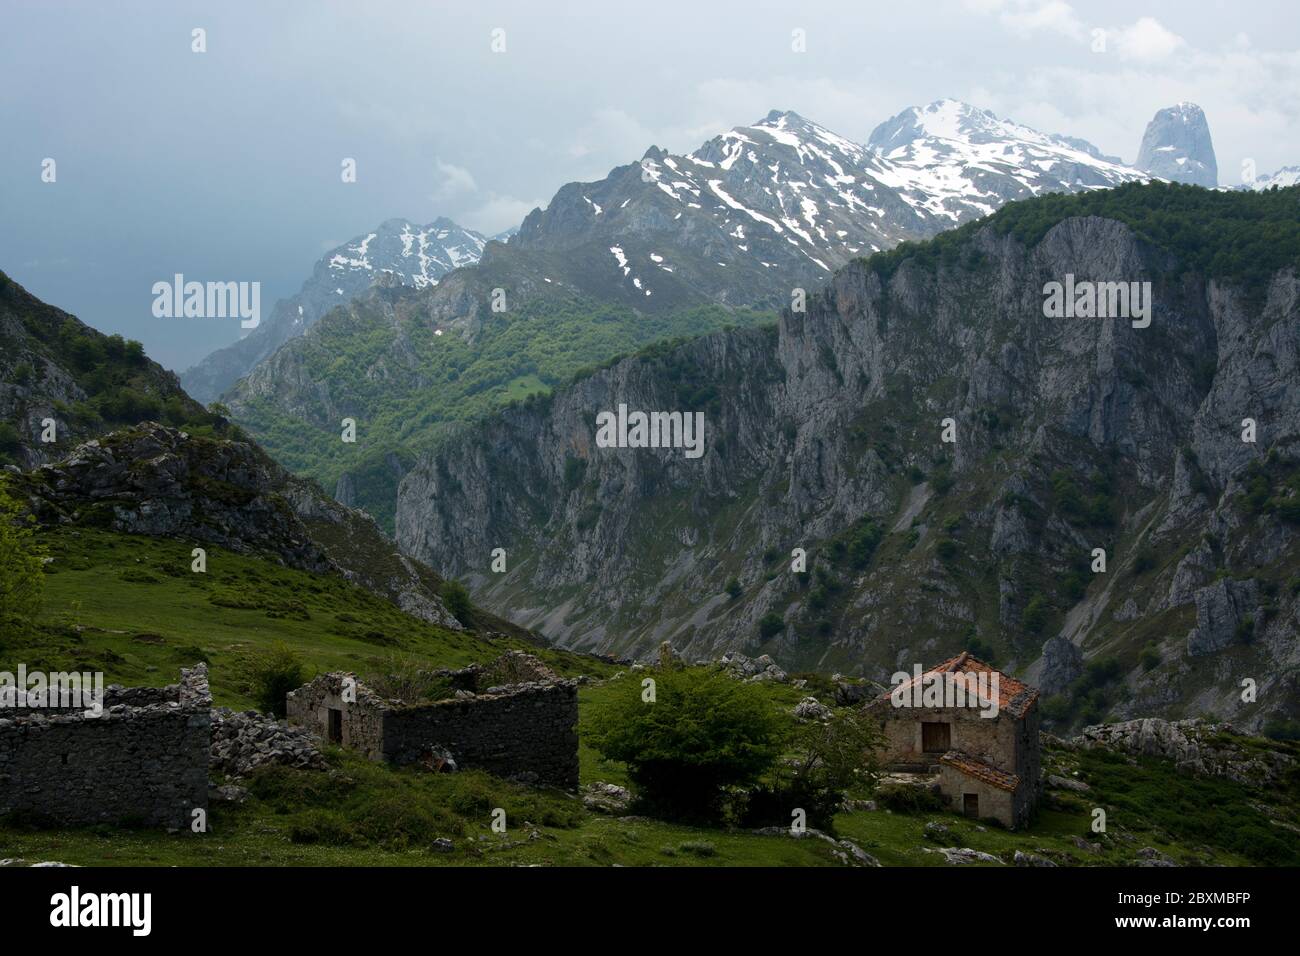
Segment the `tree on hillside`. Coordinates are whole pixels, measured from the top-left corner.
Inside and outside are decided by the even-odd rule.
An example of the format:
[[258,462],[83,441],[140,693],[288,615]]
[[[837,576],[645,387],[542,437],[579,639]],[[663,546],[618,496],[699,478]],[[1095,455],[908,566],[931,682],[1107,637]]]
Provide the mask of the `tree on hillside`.
[[11,625],[30,621],[39,609],[43,590],[43,564],[44,550],[35,540],[30,526],[33,520],[0,487],[0,623]]
[[879,722],[861,709],[840,712],[825,720],[805,720],[797,726],[789,742],[789,757],[778,766],[771,782],[755,787],[750,791],[743,821],[747,827],[790,826],[792,809],[804,810],[806,825],[833,832],[835,817],[847,797],[863,796],[874,791],[880,776],[880,755],[884,745],[884,734]]
[[781,720],[760,689],[719,672],[701,668],[655,669],[652,695],[640,679],[620,681],[614,696],[592,708],[590,744],[607,759],[625,762],[641,802],[651,811],[668,817],[706,819],[720,815],[725,787],[751,785],[772,766],[782,750]]

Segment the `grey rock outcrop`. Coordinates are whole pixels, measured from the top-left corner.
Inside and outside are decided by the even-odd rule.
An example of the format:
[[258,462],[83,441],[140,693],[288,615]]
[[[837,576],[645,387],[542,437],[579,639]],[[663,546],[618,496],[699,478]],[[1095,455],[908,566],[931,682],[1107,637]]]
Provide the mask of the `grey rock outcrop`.
[[1071,746],[1085,749],[1104,748],[1127,754],[1159,757],[1173,761],[1179,770],[1200,775],[1221,777],[1251,786],[1265,786],[1279,781],[1297,763],[1289,754],[1252,745],[1242,740],[1231,725],[1208,722],[1197,718],[1171,722],[1155,717],[1112,724],[1089,726],[1069,742]]
[[1146,127],[1136,163],[1136,167],[1163,179],[1212,188],[1218,186],[1218,169],[1207,121],[1201,107],[1190,103],[1181,103],[1159,110]]
[[[512,408],[461,434],[405,475],[398,498],[397,538],[412,553],[475,587],[478,598],[570,647],[645,657],[666,638],[689,659],[766,653],[790,670],[837,667],[880,680],[910,661],[933,659],[961,634],[1004,635],[1033,682],[1051,692],[1069,687],[1094,647],[1134,641],[1151,620],[1233,570],[1284,564],[1297,545],[1296,529],[1272,516],[1243,513],[1246,474],[1271,447],[1278,475],[1293,467],[1300,424],[1300,282],[1286,269],[1248,292],[1230,281],[1183,273],[1175,257],[1114,220],[1079,216],[1058,221],[1030,248],[992,226],[971,231],[962,247],[970,262],[947,266],[905,257],[894,269],[852,263],[801,313],[785,313],[777,327],[719,333],[600,369],[544,402]],[[595,417],[603,409],[681,409],[698,383],[708,383],[705,454],[690,460],[678,449],[601,448],[595,443]],[[1066,274],[1150,281],[1156,307],[1150,329],[1110,320],[1044,320],[1043,283]],[[1136,668],[1115,705],[1123,716],[1168,712],[1205,690],[1173,663],[1183,657],[1183,629],[1150,672]],[[1256,673],[1278,679],[1300,666],[1294,595],[1279,587],[1274,616],[1249,649]],[[855,568],[831,550],[869,519],[882,528],[889,562]],[[1064,620],[1048,642],[1025,627],[1034,591],[1044,589]],[[907,468],[975,492],[956,513],[952,491],[917,494],[898,480]],[[1223,627],[1210,601],[1206,628],[1191,641],[1192,652],[1222,653]],[[1238,720],[1239,694],[1227,686],[1197,706]],[[804,581],[768,557],[806,547],[811,581]],[[514,561],[506,574],[488,574],[483,543],[506,548]],[[1242,442],[1239,423],[1247,414],[1269,425],[1264,445]],[[832,600],[822,581],[838,584],[836,619],[823,629],[814,603]],[[1252,730],[1286,698],[1270,693],[1245,719]],[[934,436],[949,416],[962,437],[942,449]],[[1105,542],[1110,562],[1104,573],[1089,570],[1090,551]],[[1080,513],[1085,497],[1108,506],[1098,521]],[[1233,590],[1231,606],[1245,614],[1250,595]],[[1060,587],[1069,576],[1087,593],[1081,598]],[[1065,492],[1075,496],[1074,515],[1061,511]],[[732,576],[743,584],[735,599],[725,593]],[[1157,557],[1182,551],[1181,563],[1165,565]],[[956,545],[943,560],[937,550],[947,537]]]
[[1041,691],[1047,694],[1057,693],[1065,689],[1082,673],[1084,664],[1082,651],[1069,640],[1058,635],[1045,642],[1042,648],[1042,669],[1038,684]]
[[1200,656],[1217,652],[1253,635],[1254,619],[1260,604],[1258,583],[1252,579],[1238,581],[1224,578],[1195,592],[1196,625],[1187,636],[1187,653],[1192,656]]
[[823,704],[814,697],[805,697],[797,703],[793,709],[793,715],[800,720],[811,721],[822,721],[830,719],[833,714],[830,708]]

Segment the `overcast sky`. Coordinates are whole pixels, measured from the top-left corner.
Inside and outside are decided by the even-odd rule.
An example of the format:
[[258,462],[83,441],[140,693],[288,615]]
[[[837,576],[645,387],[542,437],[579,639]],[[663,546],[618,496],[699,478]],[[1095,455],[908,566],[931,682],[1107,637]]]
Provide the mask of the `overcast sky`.
[[[1222,183],[1238,182],[1246,158],[1262,172],[1300,162],[1300,17],[1294,2],[1065,2],[1061,0],[950,0],[913,3],[660,0],[650,3],[573,0],[372,2],[78,2],[0,0],[0,268],[39,296],[102,330],[141,339],[153,357],[178,371],[240,335],[238,320],[153,318],[151,285],[181,271],[188,279],[260,281],[264,316],[275,299],[295,292],[323,251],[396,215],[425,223],[443,214],[489,235],[514,225],[568,180],[601,178],[611,167],[638,159],[650,144],[685,152],[724,129],[758,120],[772,108],[794,110],[852,139],[864,141],[876,124],[907,107],[953,96],[1042,130],[1080,136],[1132,163],[1145,125],[1157,109],[1185,99],[1202,105],[1210,122]],[[340,162],[357,159],[357,183],[341,183]],[[191,30],[206,29],[207,53],[191,53]],[[56,159],[57,182],[41,182],[41,163]],[[791,50],[795,29],[806,31],[806,53]],[[505,52],[491,51],[494,29],[504,30]],[[1097,30],[1104,31],[1105,52],[1093,51]]]

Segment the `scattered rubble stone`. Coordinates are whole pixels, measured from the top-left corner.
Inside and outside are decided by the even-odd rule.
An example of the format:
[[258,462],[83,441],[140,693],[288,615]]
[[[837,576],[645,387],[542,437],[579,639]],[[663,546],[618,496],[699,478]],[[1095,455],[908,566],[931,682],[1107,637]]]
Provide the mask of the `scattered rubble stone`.
[[926,839],[936,842],[943,842],[951,839],[953,834],[949,827],[942,823],[937,821],[929,821],[925,826],[924,831],[924,835]]
[[718,662],[732,676],[747,682],[771,681],[785,683],[788,679],[787,673],[778,666],[769,655],[765,654],[755,658],[750,658],[738,652],[727,652]]
[[960,848],[955,847],[937,848],[927,848],[922,848],[922,852],[929,853],[937,853],[942,855],[947,863],[954,865],[968,864],[979,862],[997,863],[1001,864],[1003,861],[992,855],[966,847]]
[[211,770],[236,778],[245,776],[260,766],[279,765],[302,769],[326,769],[326,763],[313,735],[308,732],[254,711],[235,712],[227,708],[218,708],[212,712]]
[[1058,789],[1064,789],[1077,792],[1085,792],[1091,789],[1089,785],[1085,782],[1060,776],[1055,774],[1049,774],[1046,779],[1048,786]]
[[796,718],[803,720],[813,720],[820,721],[829,720],[832,716],[832,710],[813,697],[809,696],[800,700],[793,709],[793,713]]
[[1014,865],[1024,867],[1055,867],[1059,865],[1043,856],[1036,854],[1016,850],[1013,857]]
[[583,788],[582,800],[585,807],[591,810],[604,813],[619,814],[626,810],[631,803],[632,795],[628,789],[614,784],[597,781]]

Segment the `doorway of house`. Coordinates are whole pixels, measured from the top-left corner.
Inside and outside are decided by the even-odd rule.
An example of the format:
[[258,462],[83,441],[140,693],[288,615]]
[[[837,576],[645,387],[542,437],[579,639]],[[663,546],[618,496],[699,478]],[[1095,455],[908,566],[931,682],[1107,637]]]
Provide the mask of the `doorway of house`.
[[963,796],[963,812],[966,817],[979,819],[979,799],[977,794],[965,793]]
[[342,744],[342,713],[341,709],[329,708],[328,713],[328,729],[327,738],[330,743],[338,744]]

